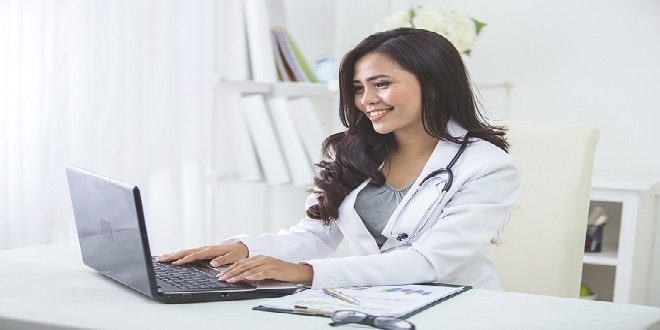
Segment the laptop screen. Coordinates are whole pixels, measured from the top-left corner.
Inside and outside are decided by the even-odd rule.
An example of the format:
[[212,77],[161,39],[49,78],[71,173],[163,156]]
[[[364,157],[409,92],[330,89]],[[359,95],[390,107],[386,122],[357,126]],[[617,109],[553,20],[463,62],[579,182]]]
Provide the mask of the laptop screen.
[[156,295],[150,283],[150,275],[153,271],[151,267],[151,260],[144,221],[140,196],[138,188],[71,166],[67,166],[66,171],[83,261],[88,266],[107,276],[132,288],[142,293],[152,297]]

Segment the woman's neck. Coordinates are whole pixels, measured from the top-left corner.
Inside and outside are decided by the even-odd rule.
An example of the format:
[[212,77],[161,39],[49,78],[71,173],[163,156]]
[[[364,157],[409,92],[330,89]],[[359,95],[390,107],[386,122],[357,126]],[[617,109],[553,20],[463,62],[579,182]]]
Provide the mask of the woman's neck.
[[420,135],[400,137],[395,137],[395,148],[391,151],[389,156],[402,156],[408,158],[415,158],[422,157],[427,159],[431,154],[437,145],[438,139],[426,134],[420,134]]
[[436,147],[438,140],[429,135],[406,138],[405,139],[397,138],[396,143],[396,147],[390,151],[385,161],[382,171],[386,177],[387,183],[396,188],[406,187],[418,177]]

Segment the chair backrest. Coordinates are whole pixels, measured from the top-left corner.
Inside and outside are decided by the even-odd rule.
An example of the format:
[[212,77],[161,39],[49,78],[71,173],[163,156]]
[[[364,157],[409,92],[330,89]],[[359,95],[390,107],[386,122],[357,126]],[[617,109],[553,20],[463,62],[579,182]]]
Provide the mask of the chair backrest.
[[583,255],[595,151],[598,139],[598,130],[591,126],[572,125],[517,121],[504,121],[496,123],[509,128],[510,153],[519,158],[521,165],[521,183],[518,201],[505,225],[501,228],[498,237],[499,243],[491,248],[490,254],[504,290],[509,291],[565,297],[578,297],[581,279]]

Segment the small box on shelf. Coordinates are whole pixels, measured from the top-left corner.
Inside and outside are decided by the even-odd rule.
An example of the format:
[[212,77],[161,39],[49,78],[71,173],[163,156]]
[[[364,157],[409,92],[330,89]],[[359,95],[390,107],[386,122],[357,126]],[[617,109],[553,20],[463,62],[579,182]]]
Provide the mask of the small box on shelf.
[[590,253],[597,252],[601,252],[602,248],[602,243],[604,227],[604,223],[599,225],[594,224],[587,225],[587,230],[585,242],[585,252]]
[[604,226],[606,222],[608,217],[606,213],[604,208],[600,206],[596,206],[592,208],[589,214],[586,234],[585,245],[585,252],[600,252],[602,248]]

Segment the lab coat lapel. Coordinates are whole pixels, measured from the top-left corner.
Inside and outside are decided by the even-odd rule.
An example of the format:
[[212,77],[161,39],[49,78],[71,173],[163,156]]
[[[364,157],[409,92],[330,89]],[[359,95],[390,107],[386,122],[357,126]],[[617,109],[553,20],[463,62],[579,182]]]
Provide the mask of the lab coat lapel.
[[[435,189],[427,185],[419,191],[412,201],[412,197],[424,178],[434,171],[446,167],[459,149],[460,145],[452,142],[440,140],[437,144],[433,152],[424,167],[421,173],[415,181],[413,185],[393,213],[382,233],[389,238],[381,248],[381,251],[388,250],[408,243],[404,240],[400,241],[396,239],[397,235],[404,233],[410,236],[423,225],[425,215],[430,205],[440,197],[439,189]],[[453,136],[460,136],[465,135],[466,131],[451,121],[447,128]],[[441,180],[433,180],[439,184],[444,184],[447,178],[447,174],[443,173],[438,176]],[[413,239],[413,241],[418,239],[421,233]]]
[[358,193],[367,185],[370,180],[366,180],[349,194],[346,197],[339,207],[339,212],[340,216],[336,223],[342,232],[345,238],[349,243],[352,254],[360,255],[380,254],[379,249],[375,240],[364,224],[362,220],[357,213],[354,206]]

